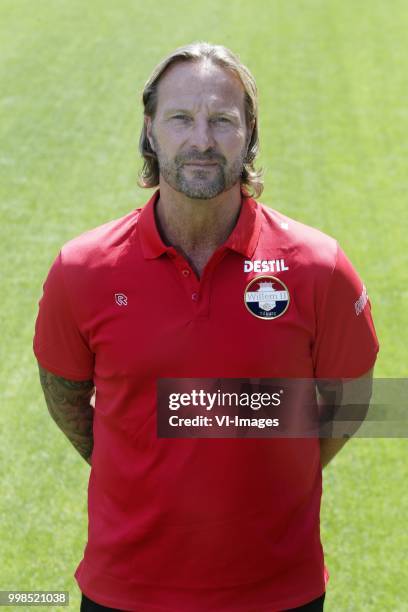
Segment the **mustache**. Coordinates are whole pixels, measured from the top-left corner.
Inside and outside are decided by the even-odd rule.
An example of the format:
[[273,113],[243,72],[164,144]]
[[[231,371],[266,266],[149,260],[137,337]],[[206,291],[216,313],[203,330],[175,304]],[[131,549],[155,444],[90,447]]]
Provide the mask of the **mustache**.
[[226,160],[225,160],[224,156],[217,154],[217,153],[199,154],[192,152],[181,155],[177,155],[175,159],[177,165],[182,165],[189,162],[218,162],[224,165]]

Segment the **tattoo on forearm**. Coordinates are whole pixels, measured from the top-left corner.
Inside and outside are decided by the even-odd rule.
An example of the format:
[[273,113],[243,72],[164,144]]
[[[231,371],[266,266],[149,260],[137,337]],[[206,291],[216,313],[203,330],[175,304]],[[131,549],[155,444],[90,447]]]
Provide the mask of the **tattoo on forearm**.
[[90,402],[94,392],[94,384],[92,380],[84,381],[71,381],[53,374],[39,366],[40,379],[49,412],[56,423],[85,460],[89,463],[93,448],[93,423],[94,409]]

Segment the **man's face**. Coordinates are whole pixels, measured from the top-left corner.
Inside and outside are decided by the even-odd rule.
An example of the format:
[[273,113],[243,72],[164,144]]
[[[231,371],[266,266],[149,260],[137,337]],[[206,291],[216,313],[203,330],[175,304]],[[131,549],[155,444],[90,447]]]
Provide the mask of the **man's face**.
[[148,139],[157,156],[161,178],[165,180],[173,189],[195,199],[210,199],[229,189],[240,180],[250,135],[245,122],[244,90],[239,80],[227,71],[209,61],[197,63],[189,62],[176,64],[170,67],[159,83],[156,114],[154,119],[146,118]]

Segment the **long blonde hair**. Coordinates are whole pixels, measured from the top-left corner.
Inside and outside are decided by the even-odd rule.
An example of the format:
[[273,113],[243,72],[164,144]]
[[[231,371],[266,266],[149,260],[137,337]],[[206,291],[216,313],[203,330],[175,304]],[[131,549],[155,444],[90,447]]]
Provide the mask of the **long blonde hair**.
[[[252,133],[244,163],[241,178],[241,186],[248,195],[259,197],[263,190],[263,171],[254,167],[255,160],[259,150],[257,89],[254,78],[248,69],[230,49],[220,45],[215,45],[205,42],[194,42],[194,43],[178,48],[158,64],[145,84],[142,96],[144,115],[154,118],[157,106],[157,91],[159,82],[166,69],[177,62],[197,62],[207,59],[224,68],[239,78],[244,88],[245,96],[245,113],[247,127],[253,125]],[[156,187],[159,183],[159,167],[157,157],[150,145],[147,135],[146,121],[144,122],[139,142],[139,150],[144,160],[143,167],[139,174],[139,186],[147,188]]]

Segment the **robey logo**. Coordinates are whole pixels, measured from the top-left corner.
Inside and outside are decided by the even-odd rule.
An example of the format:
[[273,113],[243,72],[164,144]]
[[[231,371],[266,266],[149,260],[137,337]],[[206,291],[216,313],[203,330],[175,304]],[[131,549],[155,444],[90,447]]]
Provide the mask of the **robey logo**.
[[115,293],[115,301],[117,305],[122,306],[127,306],[128,300],[127,296],[125,294],[121,293]]
[[274,259],[270,260],[244,260],[244,273],[252,272],[252,271],[257,273],[268,272],[280,272],[289,270],[289,268],[285,263],[285,259]]
[[362,292],[359,298],[354,304],[356,315],[359,316],[363,311],[368,301],[368,296],[367,291],[365,285],[363,285]]

